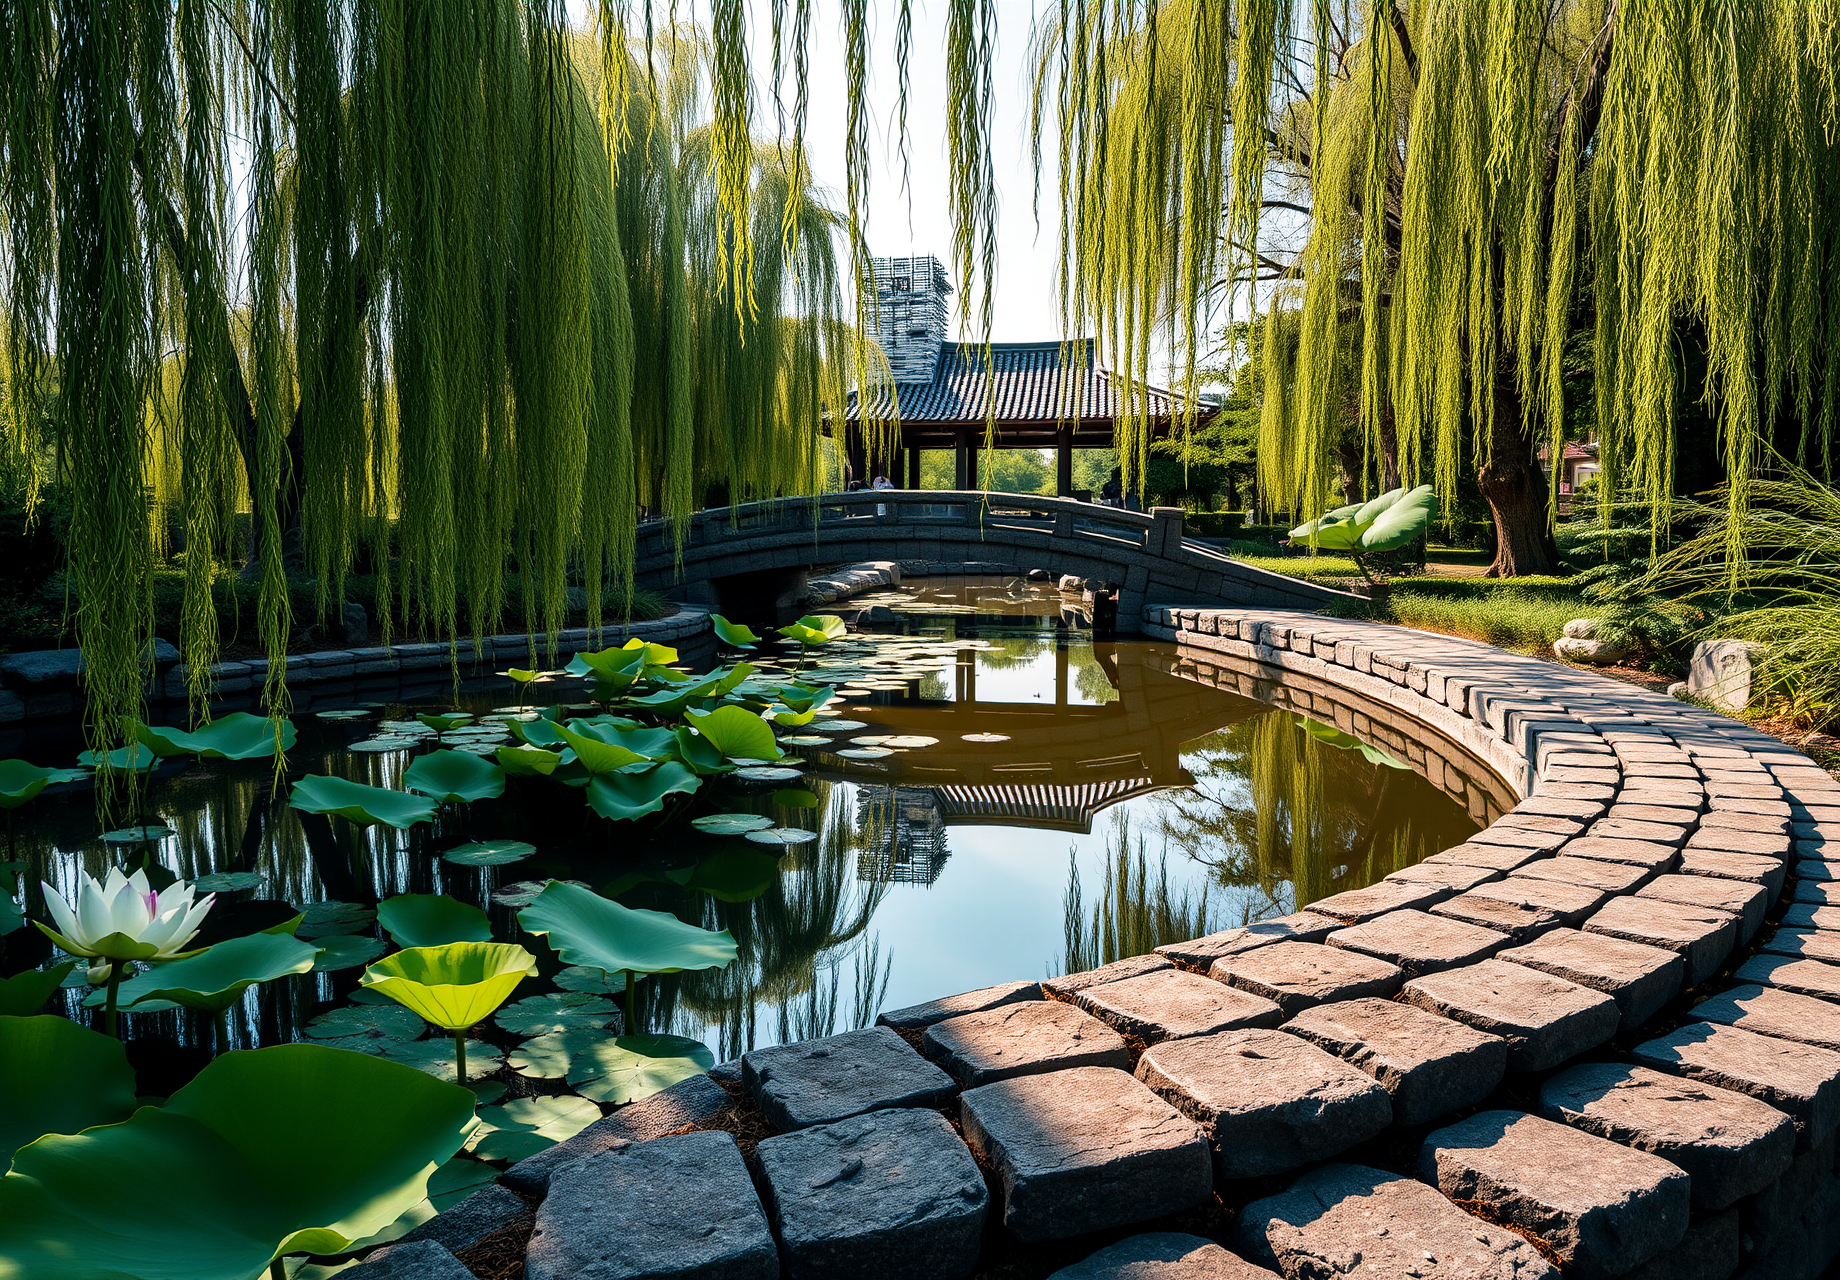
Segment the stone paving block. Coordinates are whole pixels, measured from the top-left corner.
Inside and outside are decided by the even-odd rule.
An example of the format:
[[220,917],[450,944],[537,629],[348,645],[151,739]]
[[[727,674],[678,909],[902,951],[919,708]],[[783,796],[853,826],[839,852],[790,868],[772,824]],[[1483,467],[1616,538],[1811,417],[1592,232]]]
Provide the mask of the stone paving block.
[[1515,806],[1511,814],[1517,816],[1552,816],[1570,819],[1580,823],[1591,821],[1604,814],[1608,807],[1606,801],[1591,799],[1571,799],[1554,796],[1536,796],[1525,799]]
[[526,1280],[616,1280],[624,1278],[721,1276],[726,1280],[779,1280],[779,1257],[768,1222],[733,1135],[707,1130],[631,1144],[563,1165],[552,1177],[526,1252]]
[[1392,995],[1404,979],[1403,971],[1391,963],[1354,951],[1319,943],[1281,943],[1217,961],[1209,972],[1210,979],[1275,1003],[1287,1018],[1320,1003],[1363,997]]
[[1003,1195],[1003,1224],[1017,1238],[1029,1242],[1058,1239],[1159,1217],[1206,1202],[1211,1194],[1211,1164],[1207,1142],[1196,1125],[1128,1073],[1110,1067],[1080,1067],[1048,1074],[1017,1077],[966,1091],[959,1099],[965,1140],[994,1168]]
[[1622,1028],[1637,1028],[1682,990],[1686,963],[1678,953],[1655,946],[1577,930],[1555,930],[1529,944],[1499,952],[1497,959],[1521,964],[1609,995],[1616,1003]]
[[1434,1280],[1559,1280],[1559,1274],[1526,1239],[1468,1214],[1423,1182],[1363,1166],[1332,1162],[1307,1171],[1281,1193],[1249,1203],[1240,1215],[1236,1240],[1247,1257],[1274,1264],[1290,1280],[1314,1280],[1340,1276]]
[[1359,951],[1396,964],[1409,974],[1420,975],[1438,972],[1487,957],[1511,942],[1506,934],[1419,911],[1399,911],[1371,922],[1338,930],[1325,938],[1328,945]]
[[1586,838],[1634,840],[1678,847],[1684,844],[1689,834],[1689,828],[1683,825],[1605,818],[1593,824],[1588,830]]
[[1715,810],[1702,815],[1700,825],[1702,831],[1722,829],[1757,832],[1767,834],[1786,834],[1792,831],[1791,819],[1774,815],[1744,813],[1727,810]]
[[361,1263],[343,1273],[357,1280],[472,1280],[473,1273],[458,1260],[450,1250],[432,1241],[396,1243],[374,1252]]
[[1439,864],[1426,862],[1390,873],[1386,879],[1442,885],[1458,893],[1499,878],[1504,874],[1499,870],[1449,863]]
[[1217,1244],[1202,1237],[1176,1232],[1138,1234],[1101,1250],[1079,1262],[1054,1272],[1047,1280],[1279,1280],[1273,1272],[1242,1259]]
[[1736,830],[1723,827],[1706,827],[1696,832],[1689,840],[1686,847],[1690,849],[1699,848],[1714,849],[1737,853],[1744,853],[1786,861],[1792,851],[1794,842],[1789,835]]
[[1094,969],[1044,980],[1040,983],[1043,994],[1053,998],[1066,999],[1081,990],[1149,973],[1173,968],[1173,963],[1164,956],[1152,954],[1128,957]]
[[1529,850],[1542,854],[1549,854],[1561,847],[1572,833],[1554,833],[1496,823],[1470,838],[1470,843],[1506,846]]
[[1818,1146],[1797,1153],[1787,1171],[1771,1185],[1737,1205],[1744,1252],[1754,1254],[1768,1249],[1794,1230],[1803,1214],[1818,1197],[1826,1182],[1834,1176],[1835,1143],[1832,1135]]
[[1581,926],[1587,931],[1668,948],[1681,954],[1686,966],[1684,985],[1693,987],[1715,972],[1735,946],[1740,922],[1738,914],[1714,908],[1675,903],[1659,899],[1623,896],[1612,899]]
[[[1824,874],[1818,878],[1808,876],[1802,869],[1810,865],[1806,859],[1797,864],[1796,874],[1798,879],[1793,892],[1793,901],[1800,903],[1812,903],[1818,905],[1840,905],[1840,885],[1834,882],[1840,878],[1840,863],[1818,863],[1824,870]],[[1837,869],[1835,874],[1825,874],[1825,869],[1830,867]]]
[[552,1172],[566,1163],[633,1141],[645,1141],[703,1123],[733,1105],[731,1094],[712,1078],[712,1074],[693,1076],[647,1098],[625,1106],[596,1121],[572,1137],[516,1163],[500,1175],[500,1182],[525,1196],[542,1197]]
[[1774,903],[1781,897],[1786,875],[1785,867],[1781,860],[1725,851],[1689,848],[1683,852],[1677,870],[1679,874],[1712,876],[1749,881],[1764,886],[1767,903]]
[[1420,1175],[1450,1198],[1543,1241],[1561,1261],[1567,1276],[1598,1278],[1621,1275],[1681,1242],[1689,1223],[1689,1176],[1666,1160],[1540,1117],[1509,1111],[1486,1111],[1428,1135],[1420,1153]]
[[1593,859],[1562,855],[1529,863],[1516,871],[1516,876],[1526,879],[1538,879],[1598,890],[1611,894],[1627,892],[1643,883],[1652,873],[1642,867]]
[[1693,1216],[1681,1242],[1623,1276],[1620,1280],[1728,1280],[1739,1265],[1741,1255],[1738,1213],[1734,1208],[1715,1213]]
[[1431,855],[1422,861],[1427,863],[1452,864],[1481,867],[1508,872],[1541,856],[1537,851],[1502,845],[1479,844],[1471,842]]
[[1739,946],[1748,941],[1761,925],[1768,901],[1764,886],[1752,882],[1715,877],[1667,874],[1658,877],[1637,891],[1635,897],[1659,899],[1682,904],[1720,909],[1738,915],[1740,920],[1738,939]]
[[1585,823],[1573,817],[1527,812],[1517,809],[1506,814],[1493,825],[1497,827],[1513,827],[1559,834],[1569,837],[1579,834],[1584,829]]
[[1718,1023],[1829,1049],[1840,1050],[1840,1006],[1817,998],[1760,985],[1743,985],[1693,1005],[1688,1015],[1697,1020]]
[[1780,927],[1808,930],[1840,931],[1840,906],[1824,906],[1811,903],[1793,903],[1783,914],[1778,923]]
[[1383,880],[1363,888],[1339,893],[1310,903],[1311,912],[1340,920],[1347,924],[1360,924],[1396,910],[1425,908],[1451,895],[1449,888],[1432,884]]
[[781,1131],[832,1122],[869,1111],[893,1107],[945,1105],[957,1088],[951,1077],[912,1049],[895,1031],[885,1026],[751,1051],[742,1056],[743,1081],[773,1125]]
[[1486,1033],[1500,1036],[1508,1041],[1508,1067],[1517,1071],[1545,1070],[1608,1040],[1617,1030],[1619,1015],[1616,1003],[1607,995],[1550,974],[1500,960],[1486,960],[1474,965],[1414,979],[1404,987],[1401,999],[1426,1010],[1464,1022]]
[[1382,1132],[1393,1119],[1389,1094],[1368,1075],[1303,1039],[1275,1030],[1248,1030],[1159,1044],[1144,1053],[1135,1069],[1138,1078],[1201,1127],[1209,1139],[1217,1178],[1238,1179],[1281,1173],[1332,1156]]
[[1282,941],[1319,941],[1343,926],[1342,921],[1305,911],[1284,917],[1226,930],[1197,939],[1158,947],[1157,953],[1179,963],[1204,970],[1218,958]]
[[1014,1004],[948,1019],[927,1028],[923,1038],[923,1051],[967,1088],[1017,1076],[1085,1066],[1104,1066],[1129,1069],[1130,1057],[1123,1039],[1116,1031],[1075,1006],[1055,1000]]
[[769,1211],[789,1280],[930,1280],[934,1277],[969,1277],[976,1268],[989,1194],[975,1161],[948,1121],[935,1110],[902,1109],[880,1111],[761,1140],[756,1149]]
[[1513,943],[1525,942],[1564,923],[1563,918],[1553,911],[1526,903],[1487,895],[1479,891],[1462,894],[1431,907],[1433,914],[1494,930],[1507,935]]
[[1795,1129],[1787,1114],[1753,1097],[1698,1080],[1682,1079],[1645,1067],[1610,1063],[1591,1063],[1569,1067],[1546,1081],[1540,1089],[1540,1112],[1547,1117],[1668,1160],[1690,1176],[1693,1206],[1703,1210],[1719,1210],[1770,1185],[1788,1169],[1795,1147]]
[[1819,960],[1769,953],[1760,953],[1749,958],[1734,971],[1733,979],[1740,984],[1751,983],[1774,987],[1832,1001],[1840,1001],[1840,964],[1831,964]]
[[1026,1000],[1037,1000],[1043,998],[1039,982],[1012,982],[946,997],[907,1007],[882,1012],[877,1019],[878,1024],[901,1030],[919,1031],[940,1021],[963,1013],[976,1012]]
[[1840,962],[1840,934],[1826,930],[1807,930],[1782,927],[1777,929],[1760,944],[1760,950],[1765,953],[1804,959],[1832,962]]
[[1499,882],[1479,887],[1473,892],[1478,896],[1491,897],[1553,912],[1567,925],[1576,925],[1598,909],[1611,895],[1609,891],[1584,883],[1567,883],[1553,879],[1530,876],[1517,872]]
[[1483,1100],[1500,1082],[1506,1070],[1508,1043],[1504,1039],[1398,1001],[1364,997],[1321,1005],[1296,1015],[1283,1029],[1340,1057],[1373,1077],[1391,1096],[1394,1122],[1411,1127]]
[[1798,1144],[1804,1149],[1828,1141],[1840,1123],[1840,1052],[1710,1022],[1694,1022],[1632,1048],[1630,1058],[1642,1065],[1752,1096],[1788,1115],[1798,1130]]
[[1670,869],[1678,859],[1678,852],[1674,847],[1649,841],[1583,837],[1569,842],[1565,848],[1567,856],[1591,858],[1641,867],[1652,873]]
[[[1245,990],[1236,990],[1190,971],[1168,968],[1081,990],[1073,995],[1074,1004],[1120,1033],[1153,1044],[1163,1040],[1210,1034],[1236,1028],[1276,1026],[1284,1016],[1278,1003]],[[1257,956],[1279,948],[1261,948],[1246,955]],[[1316,944],[1278,944],[1282,946],[1311,946]]]
[[1699,805],[1689,798],[1681,797],[1679,806],[1656,803],[1623,802],[1612,805],[1605,816],[1613,820],[1650,821],[1675,826],[1690,826],[1698,820],[1700,815]]
[[533,1211],[523,1199],[502,1185],[494,1183],[483,1187],[401,1236],[399,1245],[430,1240],[458,1257],[500,1233],[527,1232],[533,1224]]

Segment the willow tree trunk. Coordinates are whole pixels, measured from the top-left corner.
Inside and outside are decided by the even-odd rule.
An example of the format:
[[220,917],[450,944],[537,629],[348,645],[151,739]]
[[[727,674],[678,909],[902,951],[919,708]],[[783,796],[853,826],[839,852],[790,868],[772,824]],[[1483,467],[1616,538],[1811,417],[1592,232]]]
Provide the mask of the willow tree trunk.
[[1490,506],[1497,537],[1497,552],[1487,574],[1490,578],[1550,573],[1556,568],[1557,554],[1548,523],[1548,482],[1539,465],[1525,430],[1522,405],[1511,368],[1498,371],[1494,391],[1494,410],[1488,454],[1477,470],[1478,487]]

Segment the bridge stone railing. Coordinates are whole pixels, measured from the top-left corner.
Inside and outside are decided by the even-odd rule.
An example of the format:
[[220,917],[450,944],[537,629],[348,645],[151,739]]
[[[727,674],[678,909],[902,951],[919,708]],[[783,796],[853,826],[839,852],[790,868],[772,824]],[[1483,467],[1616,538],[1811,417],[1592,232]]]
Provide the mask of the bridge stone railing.
[[1135,512],[1059,498],[966,491],[895,491],[834,494],[759,502],[698,513],[688,522],[679,545],[666,521],[641,524],[634,559],[636,584],[658,592],[699,580],[856,560],[1003,561],[1117,583],[1120,588],[1119,619],[1137,619],[1147,602],[1318,609],[1353,595],[1250,566],[1183,536],[1183,513],[1178,507]]

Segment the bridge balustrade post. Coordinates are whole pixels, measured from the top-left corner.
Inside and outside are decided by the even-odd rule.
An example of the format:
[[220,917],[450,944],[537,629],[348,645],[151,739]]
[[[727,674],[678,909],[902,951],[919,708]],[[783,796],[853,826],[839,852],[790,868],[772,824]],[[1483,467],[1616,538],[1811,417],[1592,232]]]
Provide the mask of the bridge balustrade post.
[[1074,512],[1064,508],[1056,511],[1052,536],[1055,540],[1070,539],[1074,536],[1075,531],[1074,520]]
[[1146,548],[1150,553],[1161,556],[1172,556],[1180,549],[1184,534],[1183,509],[1178,507],[1153,507],[1150,512],[1152,523]]

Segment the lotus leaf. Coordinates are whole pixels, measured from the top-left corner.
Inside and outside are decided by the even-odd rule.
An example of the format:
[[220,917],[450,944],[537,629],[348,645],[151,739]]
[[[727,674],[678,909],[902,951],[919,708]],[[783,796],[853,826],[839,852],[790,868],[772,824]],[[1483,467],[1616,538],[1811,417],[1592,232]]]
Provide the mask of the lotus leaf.
[[369,927],[376,917],[375,909],[364,905],[334,901],[324,901],[307,905],[301,912],[300,921],[293,930],[297,937],[318,938],[359,932]]
[[773,804],[788,808],[816,808],[819,804],[818,798],[811,791],[800,789],[783,789],[773,793],[771,800]]
[[1356,751],[1371,763],[1399,770],[1410,770],[1411,766],[1368,744],[1356,737],[1331,726],[1297,715],[1299,724],[1310,737],[1329,746],[1339,749]]
[[549,776],[562,761],[562,756],[558,753],[538,747],[505,745],[496,748],[495,757],[506,774],[513,776]]
[[790,708],[799,713],[814,712],[830,700],[836,692],[832,686],[811,686],[796,682],[776,686],[774,694]]
[[561,736],[575,752],[576,758],[589,773],[597,776],[611,774],[634,765],[646,765],[651,763],[651,759],[625,747],[613,744],[563,726],[558,730]]
[[[161,1108],[144,1107],[126,1121],[70,1137],[48,1137],[17,1153],[12,1173],[0,1182],[0,1256],[11,1269],[0,1274],[46,1280],[131,1276],[146,1280],[245,1280],[288,1253],[337,1254],[423,1200],[431,1171],[461,1146],[473,1126],[473,1095],[387,1061],[318,1045],[292,1044],[219,1055]],[[96,1191],[132,1173],[134,1194],[99,1196]]]
[[494,1013],[521,981],[536,974],[535,957],[517,944],[466,941],[401,950],[369,966],[360,984],[383,992],[435,1025],[455,1032],[472,1026]]
[[189,732],[170,727],[154,728],[136,722],[136,738],[159,755],[191,754],[203,759],[242,760],[273,757],[278,750],[284,753],[296,745],[297,733],[291,721],[285,718],[275,720],[245,712],[232,712]]
[[395,1043],[417,1040],[427,1029],[425,1022],[410,1010],[391,1003],[379,1005],[359,1004],[339,1007],[313,1018],[303,1029],[306,1035],[315,1039],[340,1041],[343,1047],[354,1047],[348,1042],[359,1039]]
[[621,995],[625,989],[623,975],[610,975],[600,970],[582,966],[570,966],[559,971],[552,980],[555,986],[562,992],[598,995]]
[[633,820],[662,809],[669,794],[693,794],[701,785],[701,779],[684,766],[674,761],[666,761],[641,774],[620,773],[596,776],[587,785],[587,803],[597,814],[612,821]]
[[714,835],[740,835],[750,831],[764,829],[774,825],[773,818],[749,813],[719,813],[697,817],[690,822],[693,827]]
[[685,719],[725,757],[748,757],[766,760],[778,759],[783,753],[776,741],[771,727],[761,716],[740,706],[727,705],[705,713],[690,711]]
[[399,947],[410,948],[435,947],[458,942],[491,942],[491,927],[485,912],[446,895],[424,894],[404,894],[384,900],[377,909],[377,919]]
[[379,939],[361,936],[330,936],[317,941],[321,951],[314,964],[314,972],[337,971],[368,963],[382,954],[386,945]]
[[1289,534],[1292,539],[1307,541],[1316,546],[1328,549],[1349,549],[1357,543],[1361,529],[1353,520],[1364,504],[1351,504],[1330,511],[1318,518],[1292,529]]
[[596,717],[591,719],[577,719],[570,722],[568,728],[603,742],[622,747],[650,760],[661,760],[674,757],[677,753],[677,741],[671,729],[642,726],[623,717]]
[[444,860],[454,865],[476,867],[507,865],[528,858],[536,852],[536,847],[526,842],[514,840],[497,840],[493,841],[468,843],[446,851],[442,856]]
[[314,713],[317,718],[336,721],[366,719],[371,714],[364,709],[347,709],[325,710]]
[[728,931],[708,931],[686,923],[664,912],[624,907],[589,890],[552,880],[537,901],[519,912],[519,922],[526,931],[545,938],[566,964],[587,966],[608,973],[623,971],[652,974],[725,967],[737,957],[736,941]]
[[421,793],[443,803],[467,803],[501,796],[505,788],[505,772],[496,764],[469,753],[450,750],[436,750],[413,760],[404,772],[403,783],[408,790]]
[[0,1016],[25,1017],[37,1013],[76,967],[76,961],[67,961],[45,970],[27,970],[8,978],[0,979]]
[[807,843],[817,839],[817,833],[799,828],[776,827],[775,828],[752,831],[746,834],[745,838],[752,842],[782,848],[790,847]]
[[23,913],[15,900],[9,895],[0,895],[0,938],[24,926],[25,920]]
[[779,878],[779,860],[774,854],[742,849],[735,849],[714,855],[698,864],[686,882],[689,887],[703,891],[723,902],[737,903],[749,901],[761,895]]
[[597,1042],[575,1060],[568,1073],[568,1081],[586,1097],[598,1102],[618,1105],[642,1100],[690,1077],[706,1073],[715,1065],[714,1054],[699,1041],[672,1035],[651,1034],[622,1036]]
[[761,766],[736,769],[734,776],[738,780],[752,782],[791,782],[804,776],[800,769],[786,766]]
[[262,887],[268,878],[260,872],[219,872],[200,877],[192,883],[199,892],[221,893],[240,892]]
[[[286,933],[259,933],[214,944],[196,955],[160,964],[120,984],[117,994],[118,1006],[128,1011],[155,1002],[198,1010],[215,1016],[239,1001],[250,986],[313,970],[319,948]],[[91,998],[100,1006],[103,993],[98,991]]]
[[473,717],[469,714],[460,713],[444,714],[416,713],[415,719],[424,726],[437,732],[447,732],[473,722]]
[[136,844],[162,841],[177,834],[173,828],[164,824],[154,825],[151,824],[105,831],[99,838],[106,844]]
[[405,829],[419,822],[433,821],[438,805],[431,799],[324,775],[308,775],[295,784],[289,796],[289,806],[310,813],[339,816],[359,825],[383,824],[398,829]]
[[745,625],[733,623],[720,615],[711,614],[711,624],[719,639],[731,647],[750,651],[758,644],[760,637]]
[[499,1106],[484,1108],[480,1113],[480,1125],[469,1145],[473,1153],[484,1159],[500,1161],[520,1160],[567,1139],[601,1118],[599,1106],[580,1096],[522,1098]]
[[[452,1040],[437,1037],[410,1042],[395,1042],[382,1047],[381,1056],[446,1081],[458,1081],[462,1063],[457,1053],[461,1035],[457,1032]],[[464,1043],[464,1065],[469,1078],[476,1073],[490,1074],[505,1065],[502,1051],[490,1043],[467,1039]]]
[[[12,1159],[15,1150],[46,1134],[75,1134],[93,1126],[114,1124],[132,1114],[136,1105],[135,1077],[121,1042],[60,1017],[43,1015],[31,1017],[0,1016],[0,1159],[0,1166]],[[0,1264],[6,1252],[0,1247]]]
[[783,706],[772,707],[773,715],[773,723],[777,726],[795,728],[809,724],[818,715],[815,709],[799,712],[795,712]]
[[1437,515],[1437,498],[1431,486],[1424,485],[1405,492],[1371,519],[1361,536],[1361,547],[1364,551],[1380,553],[1396,550],[1408,545],[1423,535]]
[[[496,1179],[496,1172],[492,1167],[472,1158],[459,1157],[446,1161],[430,1175],[427,1185],[428,1195],[405,1211],[394,1221],[349,1247],[353,1251],[395,1241]],[[289,1280],[328,1280],[357,1264],[347,1263],[328,1266],[304,1266],[290,1273]],[[485,1103],[495,1102],[503,1092],[503,1085],[492,1082],[476,1081],[465,1086]],[[498,1092],[487,1098],[481,1093],[495,1088]]]
[[104,753],[88,750],[79,753],[78,762],[88,769],[107,769],[137,772],[146,772],[159,765],[159,757],[145,745],[137,742]]
[[8,810],[19,807],[37,796],[45,787],[59,783],[79,780],[89,776],[85,770],[44,768],[19,759],[0,760],[0,810]]
[[553,750],[567,746],[555,721],[545,718],[529,721],[509,721],[509,727],[513,735],[529,746]]
[[835,615],[806,615],[793,623],[778,629],[780,635],[798,641],[803,645],[825,644],[843,637],[847,630],[843,619]]
[[524,1038],[575,1029],[599,1029],[607,1027],[615,1012],[614,1004],[603,997],[585,993],[561,991],[523,999],[500,1011],[495,1020],[498,1026],[510,1034]]
[[699,776],[714,776],[731,772],[736,767],[710,741],[698,735],[687,726],[680,726],[675,732],[678,759]]
[[532,1079],[559,1079],[565,1077],[578,1057],[586,1057],[593,1045],[613,1038],[604,1031],[592,1028],[573,1028],[542,1034],[526,1041],[507,1056],[508,1065],[520,1074]]
[[540,673],[536,670],[512,668],[503,673],[509,678],[520,685],[528,684],[537,679]]

